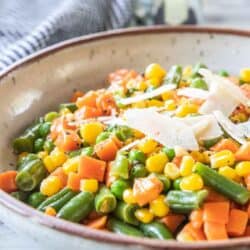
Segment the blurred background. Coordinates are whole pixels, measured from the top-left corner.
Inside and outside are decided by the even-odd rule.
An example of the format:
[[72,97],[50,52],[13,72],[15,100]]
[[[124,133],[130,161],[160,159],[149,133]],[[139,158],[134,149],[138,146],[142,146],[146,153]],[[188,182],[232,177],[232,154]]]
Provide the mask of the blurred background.
[[250,7],[249,0],[31,0],[0,0],[0,70],[4,69],[15,62],[45,47],[70,38],[92,33],[120,28],[139,26],[144,26],[157,24],[178,25],[184,24],[209,25],[224,27],[234,27],[248,29],[250,28]]

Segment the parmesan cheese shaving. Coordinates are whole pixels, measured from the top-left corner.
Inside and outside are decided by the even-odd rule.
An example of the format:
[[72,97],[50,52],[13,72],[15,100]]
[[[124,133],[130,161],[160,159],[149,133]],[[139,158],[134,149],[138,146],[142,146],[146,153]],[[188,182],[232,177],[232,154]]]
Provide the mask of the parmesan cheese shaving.
[[209,94],[209,91],[201,89],[188,87],[186,88],[182,88],[177,91],[177,95],[184,96],[192,98],[205,99],[207,99]]
[[244,131],[239,126],[235,124],[229,119],[220,111],[215,111],[213,112],[215,117],[219,123],[223,128],[231,137],[237,141],[242,144],[246,143],[247,141],[245,138]]
[[138,102],[152,98],[158,96],[167,91],[172,90],[176,88],[176,85],[174,84],[166,84],[156,89],[151,91],[151,92],[140,94],[136,96],[120,99],[119,102],[120,103],[123,105],[127,105]]
[[199,148],[198,144],[195,137],[194,133],[191,127],[182,122],[164,115],[158,113],[152,109],[130,109],[125,111],[124,115],[127,121],[128,126],[141,131],[149,137],[152,138],[162,144],[170,147],[179,146],[191,150],[198,150]]

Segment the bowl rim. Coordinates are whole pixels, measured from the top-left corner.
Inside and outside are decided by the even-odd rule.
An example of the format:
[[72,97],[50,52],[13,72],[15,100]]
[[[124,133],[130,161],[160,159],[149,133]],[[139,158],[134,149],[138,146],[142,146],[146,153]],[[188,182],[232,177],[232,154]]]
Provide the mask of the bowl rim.
[[[14,213],[27,218],[31,218],[39,224],[73,236],[83,237],[89,240],[95,240],[105,242],[112,244],[135,245],[139,245],[150,248],[156,248],[160,249],[165,248],[170,248],[191,250],[200,249],[218,249],[222,247],[234,248],[241,246],[250,246],[250,238],[248,237],[232,239],[228,240],[208,241],[189,243],[178,242],[173,240],[168,241],[162,240],[157,240],[145,238],[139,238],[119,235],[108,232],[93,229],[74,223],[48,216],[40,212],[17,200],[1,190],[0,191],[0,204]],[[235,29],[227,28],[222,28],[203,26],[199,27],[195,26],[181,26],[171,27],[163,25],[159,25],[155,26],[130,28],[102,32],[79,37],[67,40],[53,45],[22,59],[0,72],[0,82],[10,73],[32,62],[64,49],[82,44],[123,36],[133,36],[145,34],[168,33],[207,33],[213,35],[229,35],[246,37],[250,38],[250,30]]]

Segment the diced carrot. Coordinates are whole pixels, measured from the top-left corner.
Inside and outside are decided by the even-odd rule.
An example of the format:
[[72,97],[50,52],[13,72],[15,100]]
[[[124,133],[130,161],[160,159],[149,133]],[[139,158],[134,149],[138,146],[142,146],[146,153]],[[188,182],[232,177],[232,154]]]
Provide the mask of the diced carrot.
[[247,142],[242,145],[241,146],[235,154],[235,157],[237,161],[249,161],[250,159],[250,142]]
[[77,110],[74,114],[75,118],[77,121],[86,119],[90,118],[94,118],[102,115],[102,111],[101,110],[94,107],[87,106],[83,106],[83,107]]
[[161,192],[163,188],[163,184],[162,183],[157,177],[153,176],[147,176],[149,177],[135,179],[133,187],[133,194],[137,203],[141,206],[142,206],[152,201],[158,197]]
[[105,227],[107,222],[107,218],[108,218],[107,216],[103,216],[101,217],[88,222],[86,225],[86,226],[91,228],[94,229],[101,229]]
[[105,180],[105,185],[108,187],[110,187],[112,183],[116,180],[116,177],[113,175],[111,175],[111,169],[112,165],[111,167],[112,162],[109,162],[106,169]]
[[194,228],[201,228],[203,225],[203,210],[201,209],[196,209],[198,210],[193,210],[190,215],[189,218],[191,223]]
[[229,202],[225,201],[223,202],[209,202],[204,204],[204,215],[203,217],[204,221],[209,222],[213,222],[218,223],[225,224],[228,222],[229,216],[229,210],[230,206]]
[[178,214],[170,214],[166,216],[161,219],[161,223],[162,221],[171,231],[172,232],[174,233],[179,226],[185,219],[186,217],[184,215]]
[[208,192],[208,196],[206,197],[206,201],[209,202],[214,202],[227,201],[228,199],[224,196],[221,194],[220,194],[211,188],[210,187],[206,187],[206,189]]
[[246,96],[249,98],[250,98],[250,84],[244,84],[240,86],[242,87],[241,88]]
[[76,106],[79,108],[82,108],[83,106],[87,106],[96,108],[96,100],[98,96],[98,94],[94,91],[90,91],[88,92],[87,92],[84,96],[77,98],[76,102]]
[[106,161],[110,161],[115,159],[118,148],[115,142],[110,138],[107,139],[97,144],[96,145],[94,149],[95,152],[100,159]]
[[59,167],[51,173],[52,176],[56,176],[60,179],[63,186],[64,188],[67,184],[67,181],[68,177],[64,171],[62,167]]
[[58,135],[56,141],[55,140],[55,145],[61,150],[65,152],[67,152],[75,150],[79,148],[81,143],[81,140],[77,133],[75,131],[67,130],[69,131],[64,131]]
[[103,93],[99,95],[96,100],[96,107],[101,110],[104,115],[110,115],[112,111],[112,110],[116,109],[116,103],[112,93]]
[[208,240],[219,240],[228,239],[228,237],[225,224],[218,223],[214,222],[204,222],[204,232],[207,239]]
[[113,140],[118,148],[121,148],[123,145],[122,141],[119,140],[116,135],[111,135],[112,140]]
[[52,207],[46,207],[44,213],[50,216],[56,216],[56,214],[57,214],[55,209]]
[[209,149],[216,152],[218,152],[224,150],[229,150],[234,153],[239,149],[239,144],[234,141],[235,140],[229,139],[223,139],[221,140]]
[[250,226],[247,226],[245,231],[244,236],[248,236],[249,238],[250,234]]
[[250,190],[250,175],[247,175],[244,179],[247,189]]
[[228,234],[231,236],[239,236],[243,235],[246,229],[247,224],[248,220],[248,213],[242,210],[237,209],[233,209],[230,211],[229,220],[229,221],[226,227],[227,229]]
[[172,162],[178,166],[179,167],[181,163],[183,156],[175,156],[172,161]]
[[70,102],[76,102],[78,98],[83,96],[85,94],[81,91],[77,90],[76,92],[75,90],[70,100]]
[[94,158],[87,156],[81,156],[79,166],[78,172],[81,178],[86,178],[95,179],[101,182],[103,182],[105,174],[106,166],[106,165],[105,161],[98,160]]
[[4,191],[9,193],[17,190],[17,188],[15,180],[17,173],[17,171],[11,170],[9,171],[5,171],[7,172],[0,173],[0,189],[2,189]]
[[81,178],[79,174],[78,173],[70,172],[68,176],[67,185],[67,187],[75,191],[79,191],[80,189],[80,184]]
[[186,224],[182,230],[185,232],[185,231],[188,232],[195,241],[204,240],[206,240],[206,238],[202,229],[201,228],[197,228],[193,227],[194,226],[190,223]]
[[247,210],[246,210],[248,214],[248,218],[250,219],[250,202],[247,207]]

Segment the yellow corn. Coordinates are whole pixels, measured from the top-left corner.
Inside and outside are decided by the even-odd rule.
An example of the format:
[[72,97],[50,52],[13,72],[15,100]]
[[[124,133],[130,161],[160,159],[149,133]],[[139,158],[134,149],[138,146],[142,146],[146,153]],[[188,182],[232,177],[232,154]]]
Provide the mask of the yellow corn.
[[250,161],[243,161],[239,163],[238,163],[235,168],[236,173],[240,176],[243,177],[245,177],[250,174]]
[[171,90],[167,91],[161,94],[161,99],[162,97],[163,101],[168,101],[166,100],[174,99],[175,95],[175,91]]
[[76,156],[76,157],[71,158],[66,161],[63,165],[63,169],[66,174],[69,174],[71,172],[77,172],[79,165],[80,160],[80,156]]
[[183,69],[183,77],[186,78],[190,77],[192,74],[192,66],[189,65],[187,66]]
[[134,137],[140,139],[144,137],[144,135],[141,131],[134,129],[133,132]]
[[250,84],[250,68],[243,68],[242,70],[241,68],[240,75],[240,79],[245,82],[249,82]]
[[210,163],[210,159],[212,152],[210,151],[204,151],[203,153],[204,159],[204,163],[210,164],[208,163]]
[[161,80],[163,79],[157,78],[151,78],[147,80],[146,83],[148,86],[158,87],[161,83]]
[[136,202],[135,198],[133,194],[133,190],[130,188],[125,190],[124,190],[123,194],[123,198],[124,202],[128,203],[129,204],[135,204]]
[[85,180],[81,180],[80,185],[80,189],[81,191],[85,191],[94,193],[98,191],[98,181],[95,179],[83,179]]
[[41,151],[37,154],[39,158],[44,159],[47,155],[48,157],[48,152],[46,151]]
[[90,122],[92,123],[83,124],[80,128],[80,134],[84,141],[85,141],[90,144],[94,144],[96,140],[96,137],[104,130],[103,125],[99,122]]
[[57,212],[56,211],[53,207],[46,207],[44,213],[50,216],[56,216]]
[[206,158],[204,154],[198,151],[192,151],[190,154],[194,160],[199,162],[206,163]]
[[154,99],[150,100],[148,100],[146,101],[147,107],[160,107],[164,106],[164,102]]
[[185,155],[182,159],[180,166],[180,175],[183,176],[187,176],[191,174],[195,163],[194,159],[190,156],[189,155]]
[[160,65],[156,63],[151,63],[153,64],[148,65],[145,70],[145,75],[146,79],[157,78],[161,80],[163,79],[166,74],[165,68],[164,70]]
[[198,112],[199,106],[195,104],[189,103],[185,103],[180,105],[179,106],[176,111],[176,116],[179,117],[184,117],[188,115],[189,114],[194,114]]
[[165,200],[164,202],[165,197],[164,195],[160,195],[157,199],[153,200],[150,204],[150,210],[154,215],[158,217],[162,217],[166,216],[169,212],[169,210],[170,210],[168,206],[165,202]]
[[235,169],[232,168],[228,166],[223,167],[219,168],[218,172],[222,175],[229,179],[233,180],[237,179],[237,174],[235,170]]
[[211,165],[214,168],[218,168],[226,166],[232,166],[234,164],[235,160],[234,154],[229,150],[223,150],[219,152],[214,153],[216,154],[211,155],[210,159]]
[[64,115],[72,113],[68,108],[64,108],[60,110],[59,115]]
[[171,99],[167,100],[165,102],[165,107],[167,111],[171,111],[176,109],[177,107],[175,100]]
[[43,162],[49,173],[53,171],[58,167],[62,165],[67,159],[67,155],[62,151],[61,151],[56,148],[51,152],[51,154],[47,156],[46,155],[43,159]]
[[146,82],[144,81],[140,81],[137,85],[138,90],[143,91],[145,91],[146,90],[148,86]]
[[172,180],[173,180],[177,179],[180,175],[180,171],[178,167],[176,166],[177,165],[171,162],[170,162],[168,163],[167,163],[164,169],[164,174],[169,178]]
[[47,196],[51,196],[56,193],[62,188],[62,184],[60,178],[56,176],[48,176],[47,178],[42,181],[40,188],[40,192],[45,195]]
[[149,172],[154,172],[159,173],[163,172],[163,170],[165,165],[168,161],[168,159],[165,153],[161,152],[158,153],[153,155],[149,157],[148,158],[146,161],[146,167]]
[[137,209],[135,212],[135,216],[140,222],[144,223],[148,223],[152,221],[154,217],[153,213],[148,209],[144,208],[139,208],[141,209]]
[[177,238],[176,236],[177,241],[182,242],[192,242],[196,240],[191,236],[191,234],[185,231],[181,231],[177,236]]
[[152,139],[146,139],[148,140],[144,141],[138,145],[138,147],[143,153],[147,154],[151,153],[155,150],[157,146],[157,142]]
[[180,186],[181,190],[190,191],[196,191],[202,189],[204,185],[203,182],[202,178],[197,174],[196,175],[195,173],[188,176],[184,177],[183,178],[180,182]]
[[45,166],[49,173],[55,170],[56,168],[56,167],[53,161],[51,156],[49,155],[45,157],[44,156],[43,162]]
[[133,108],[145,108],[146,106],[146,101],[140,101],[135,103],[134,103],[130,106]]

